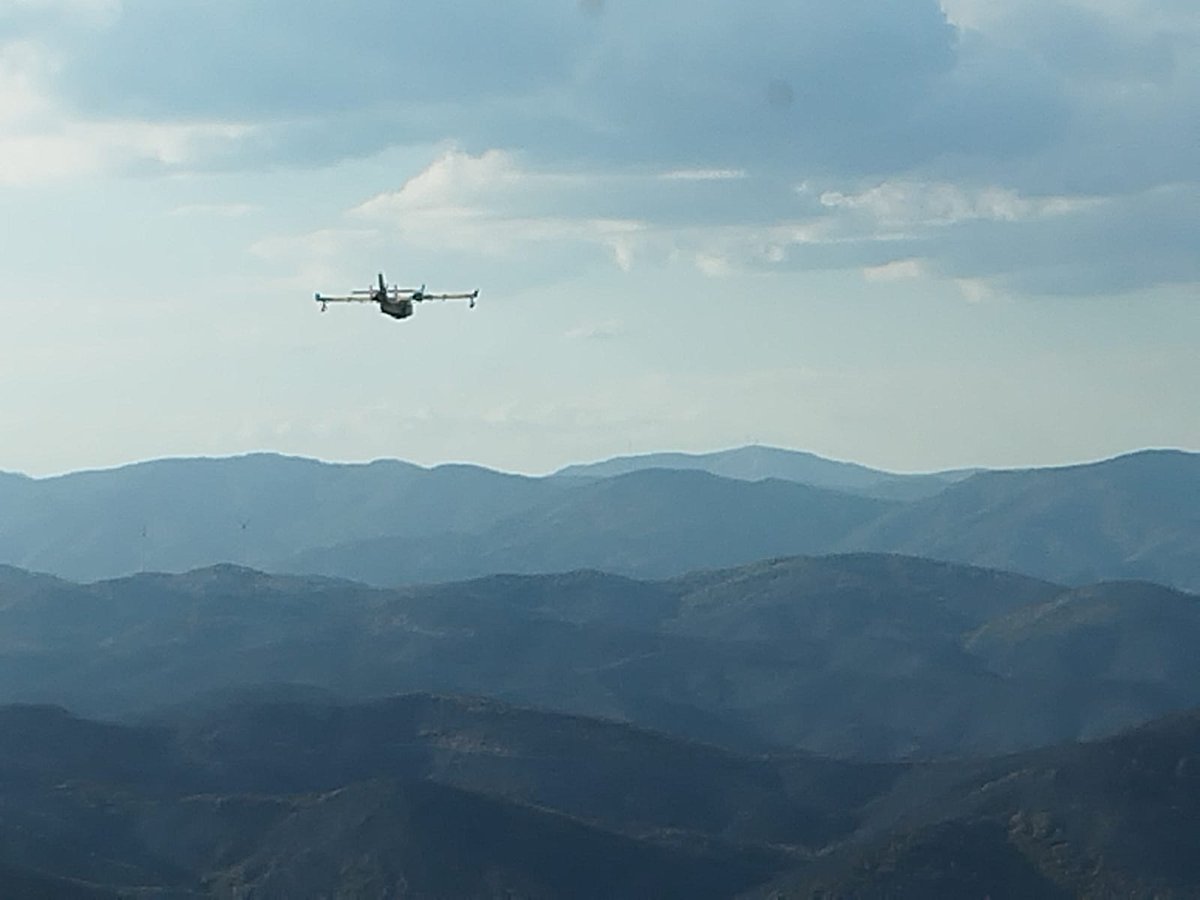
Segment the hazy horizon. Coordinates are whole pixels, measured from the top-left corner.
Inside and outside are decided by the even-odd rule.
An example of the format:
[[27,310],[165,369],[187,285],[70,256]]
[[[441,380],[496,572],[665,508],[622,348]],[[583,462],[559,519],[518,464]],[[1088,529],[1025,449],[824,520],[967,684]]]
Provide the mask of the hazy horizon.
[[619,459],[666,455],[680,455],[698,457],[749,449],[809,454],[831,462],[858,465],[890,474],[916,475],[972,469],[1011,470],[1046,468],[1061,468],[1096,463],[1144,452],[1163,452],[1200,453],[1200,450],[1181,447],[1159,446],[1137,447],[1115,453],[1076,459],[1006,465],[987,465],[969,462],[957,465],[908,469],[890,468],[859,459],[830,456],[804,448],[794,448],[752,443],[694,450],[660,449],[641,450],[588,459],[569,460],[545,469],[504,467],[470,459],[420,460],[398,456],[383,456],[339,459],[268,449],[254,449],[236,452],[208,454],[195,453],[141,458],[107,464],[88,465],[57,471],[34,472],[0,467],[0,473],[23,476],[39,480],[86,472],[109,471],[142,464],[173,460],[219,460],[261,455],[309,460],[330,465],[366,465],[376,462],[392,461],[411,464],[428,469],[444,466],[464,465],[489,469],[497,472],[532,477],[548,476],[566,468],[601,463]]

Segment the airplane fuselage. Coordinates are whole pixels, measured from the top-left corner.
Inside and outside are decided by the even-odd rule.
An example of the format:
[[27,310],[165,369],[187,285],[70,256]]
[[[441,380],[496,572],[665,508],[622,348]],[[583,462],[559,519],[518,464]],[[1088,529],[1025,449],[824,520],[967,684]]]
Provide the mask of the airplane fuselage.
[[396,319],[402,319],[413,315],[414,308],[412,299],[408,298],[392,298],[384,297],[379,299],[380,309],[381,312]]

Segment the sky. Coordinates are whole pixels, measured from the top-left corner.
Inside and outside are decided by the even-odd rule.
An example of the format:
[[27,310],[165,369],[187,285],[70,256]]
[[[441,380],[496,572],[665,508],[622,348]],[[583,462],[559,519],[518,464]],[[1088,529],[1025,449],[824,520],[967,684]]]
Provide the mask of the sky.
[[[628,453],[773,444],[897,471],[1065,464],[1150,447],[1200,448],[1200,4],[1182,0],[504,0],[0,0],[0,470],[43,475],[169,456],[221,456],[264,450],[342,461],[394,457],[428,465],[459,460],[526,474]],[[358,304],[320,311],[312,295],[366,287],[381,270],[401,285],[480,292],[479,305],[427,304],[402,323]]]

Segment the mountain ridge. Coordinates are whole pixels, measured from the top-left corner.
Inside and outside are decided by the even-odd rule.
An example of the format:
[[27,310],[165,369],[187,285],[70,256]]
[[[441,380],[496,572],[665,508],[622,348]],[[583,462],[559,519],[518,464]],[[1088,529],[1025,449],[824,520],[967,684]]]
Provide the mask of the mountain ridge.
[[[1077,589],[998,570],[886,554],[787,557],[651,582],[598,572],[487,576],[464,582],[385,589],[324,577],[271,575],[224,564],[183,575],[140,575],[83,585],[15,576],[19,589],[9,590],[0,578],[0,700],[62,703],[90,714],[132,716],[195,696],[256,685],[285,685],[352,699],[416,690],[489,695],[511,702],[631,722],[738,749],[802,748],[827,755],[895,759],[1013,750],[1082,736],[1097,736],[1200,701],[1200,676],[1191,639],[1200,630],[1200,606],[1193,595],[1129,582]],[[1046,605],[1092,611],[1146,609],[1146,591],[1155,591],[1177,616],[1165,623],[1106,613],[1104,631],[1080,615],[1049,631],[1030,610]],[[1088,667],[1104,664],[1102,681],[1085,677]]]
[[873,468],[853,462],[829,459],[806,451],[792,450],[758,444],[705,453],[664,452],[616,457],[596,462],[570,465],[552,472],[553,477],[580,478],[611,477],[649,469],[698,470],[723,477],[752,481],[773,478],[886,499],[911,499],[936,493],[944,486],[967,476],[974,470],[958,470],[924,473],[899,473]]
[[456,463],[427,469],[394,460],[348,466],[266,455],[218,460],[174,460],[41,481],[22,479],[18,489],[0,489],[0,561],[85,582],[145,570],[182,571],[217,562],[232,562],[270,571],[311,572],[368,581],[380,586],[462,578],[498,572],[549,572],[591,567],[639,577],[658,577],[783,555],[863,551],[893,552],[1021,572],[1057,582],[1080,584],[1109,579],[1140,579],[1200,591],[1200,454],[1174,450],[1148,450],[1100,461],[1061,467],[977,472],[915,499],[884,499],[787,480],[729,478],[702,470],[642,469],[610,477],[518,476]]

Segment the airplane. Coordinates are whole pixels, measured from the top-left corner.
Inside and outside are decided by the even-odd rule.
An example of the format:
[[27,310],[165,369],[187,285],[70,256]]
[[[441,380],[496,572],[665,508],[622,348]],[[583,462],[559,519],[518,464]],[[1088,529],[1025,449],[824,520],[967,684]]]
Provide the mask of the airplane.
[[382,313],[397,319],[404,319],[414,314],[414,303],[436,300],[467,300],[470,308],[474,308],[479,291],[459,293],[427,293],[423,284],[420,288],[402,288],[387,284],[382,271],[378,276],[378,284],[366,290],[352,290],[349,295],[337,296],[329,296],[318,293],[314,295],[315,301],[321,304],[321,311],[326,312],[328,303],[363,302],[378,303]]

